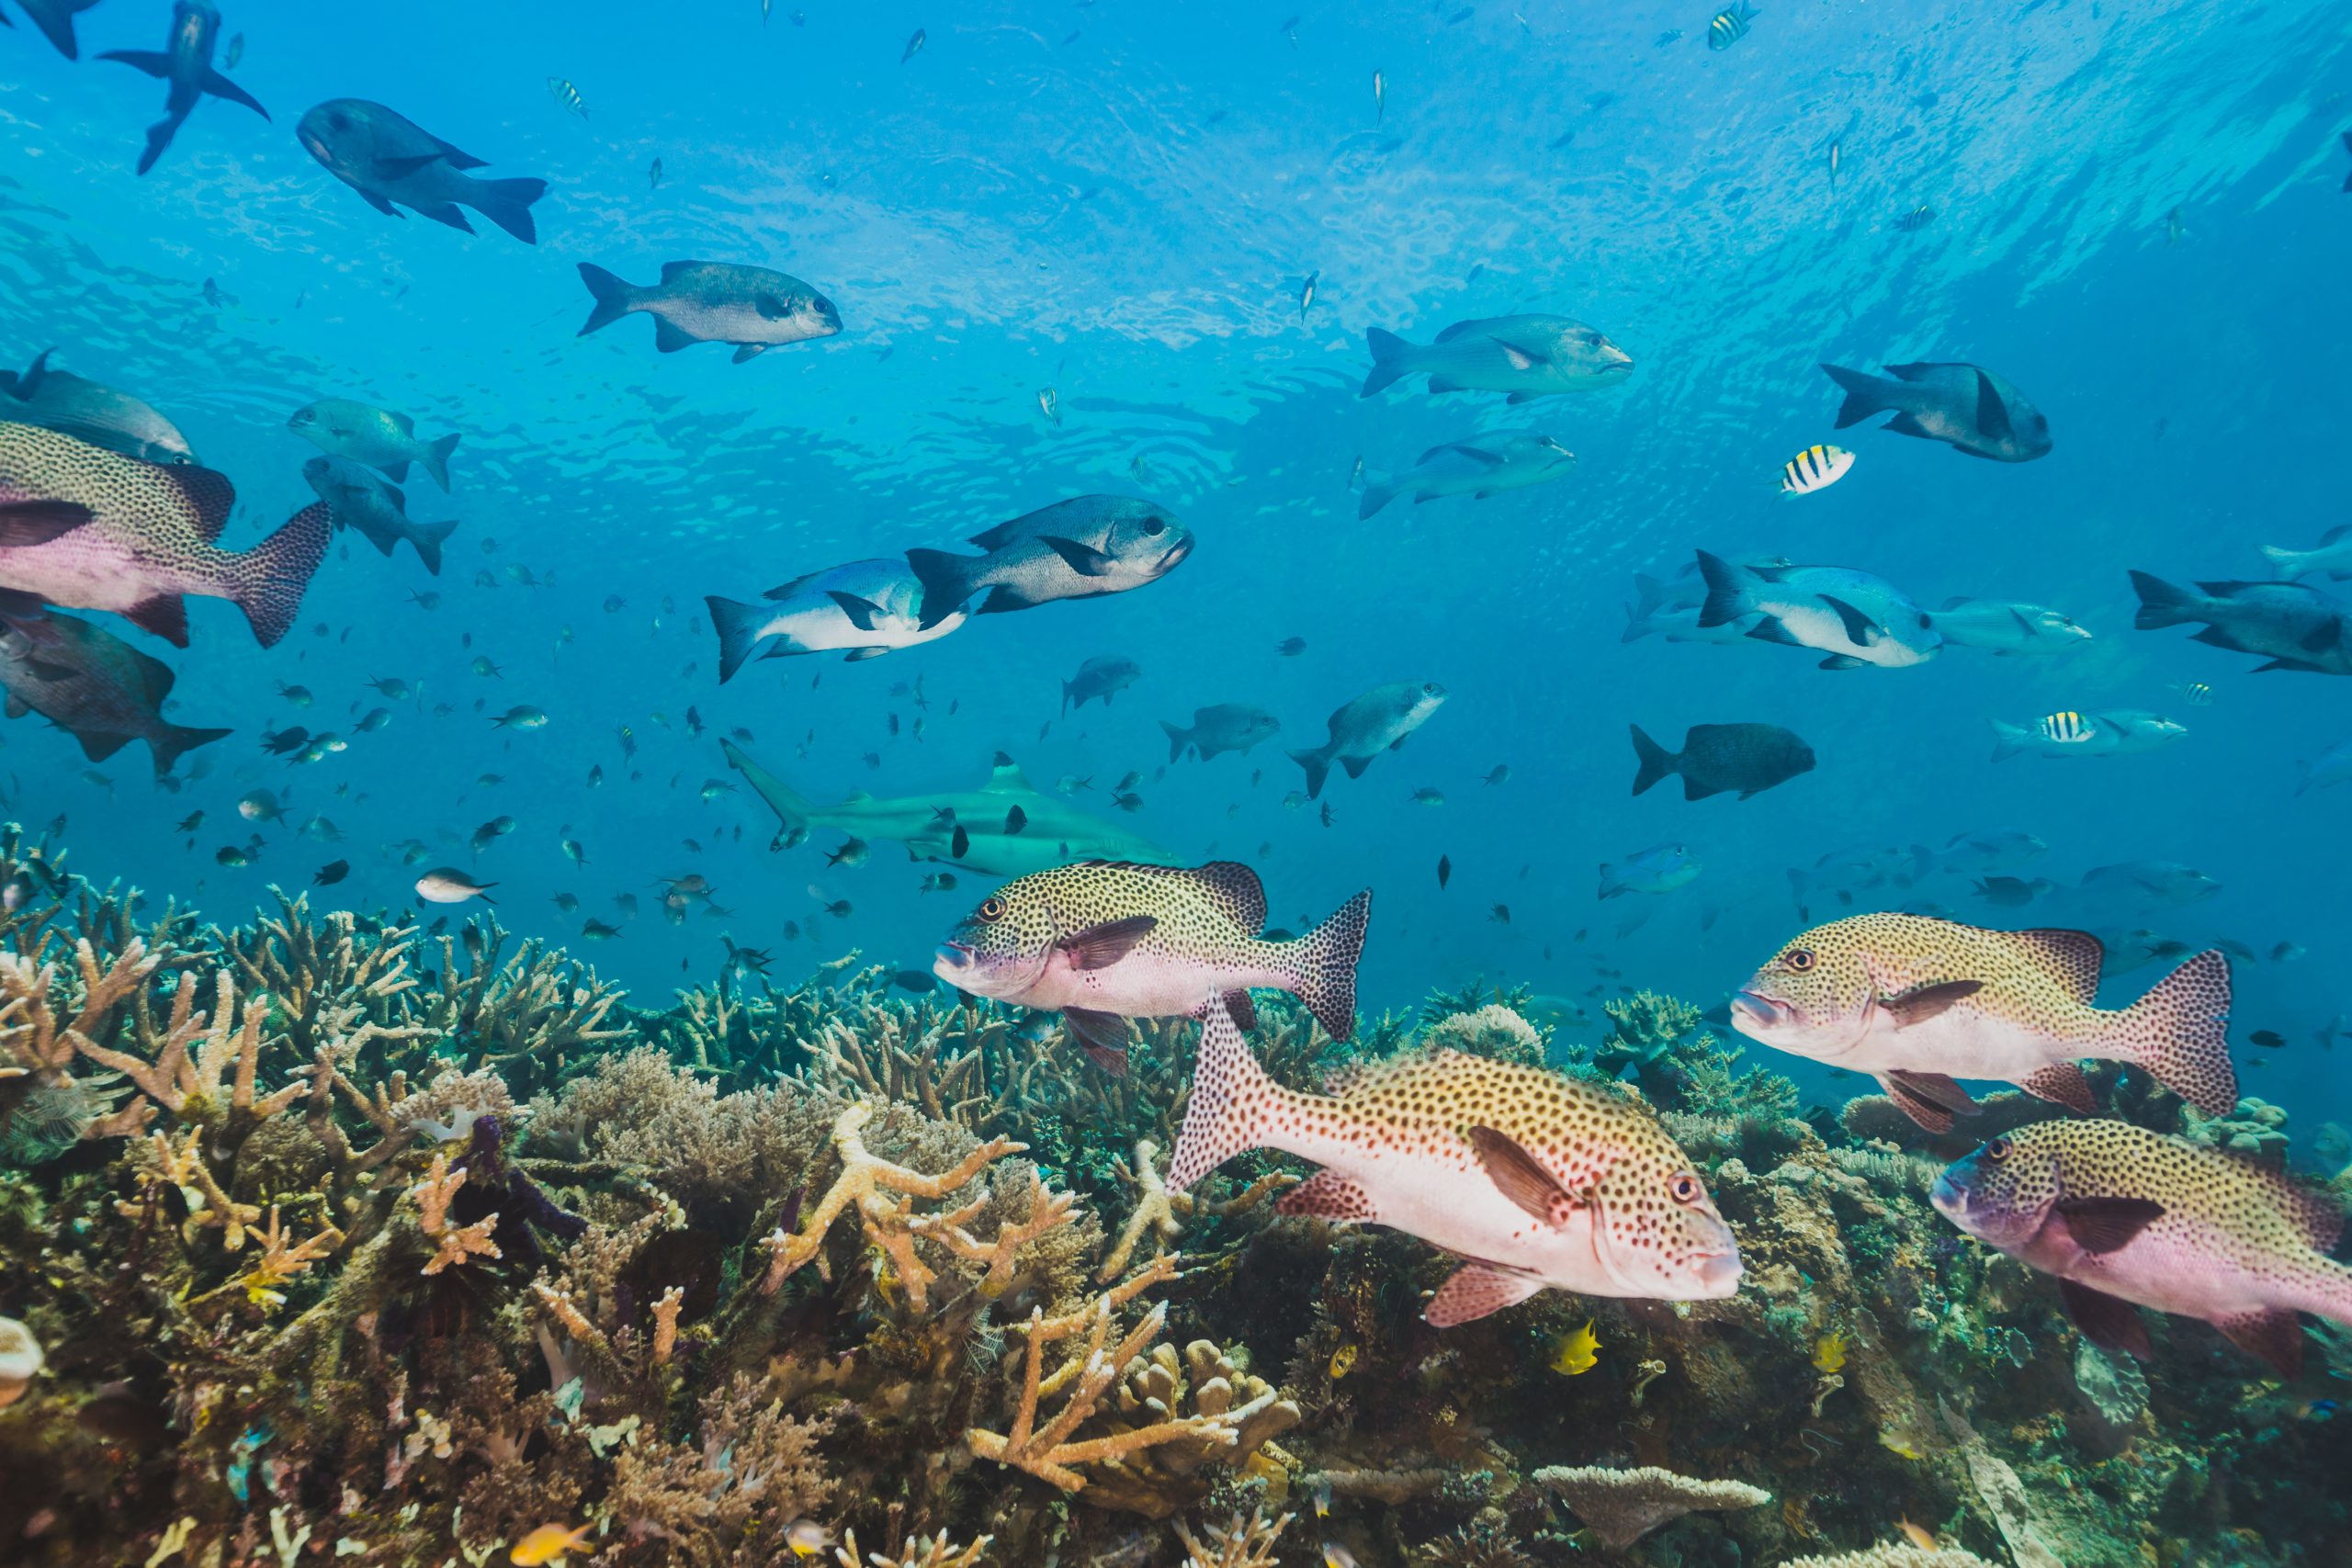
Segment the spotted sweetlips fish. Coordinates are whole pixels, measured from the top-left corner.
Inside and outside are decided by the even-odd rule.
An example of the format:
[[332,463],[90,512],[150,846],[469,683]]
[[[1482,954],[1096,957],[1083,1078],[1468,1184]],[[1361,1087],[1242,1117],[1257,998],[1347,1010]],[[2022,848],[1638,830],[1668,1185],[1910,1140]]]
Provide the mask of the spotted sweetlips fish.
[[2145,1359],[2151,1350],[2148,1330],[2132,1305],[2201,1319],[2291,1380],[2300,1373],[2304,1348],[2299,1311],[2352,1325],[2352,1268],[2331,1258],[2345,1219],[2334,1203],[2248,1160],[2114,1120],[2039,1122],[1994,1139],[1942,1173],[1930,1195],[1935,1207],[1964,1232],[2057,1278],[2069,1314],[2092,1343]]
[[1955,1079],[2001,1079],[2088,1116],[2099,1109],[2078,1059],[2115,1060],[2138,1066],[2208,1115],[2225,1115],[2237,1103],[2236,1079],[2225,1039],[2233,987],[2227,955],[2217,950],[2196,954],[2128,1009],[2104,1010],[2095,1005],[2105,949],[2095,935],[2070,930],[1992,931],[1928,917],[1877,912],[1828,922],[1804,932],[1753,975],[1730,1003],[1734,1024],[1745,1034],[1786,1052],[1877,1077],[1888,1095],[1922,1127],[1943,1133],[1975,1104]]
[[1296,994],[1333,1038],[1345,1041],[1353,1030],[1356,968],[1369,920],[1370,892],[1361,892],[1316,929],[1288,941],[1263,937],[1268,908],[1260,878],[1246,865],[1222,861],[1192,869],[1091,860],[1032,873],[1004,885],[961,921],[935,955],[934,974],[962,991],[1027,1007],[1060,1010],[1090,1056],[1110,1071],[1124,1071],[1127,1018],[1196,1015],[1216,997],[1248,1027],[1255,1021],[1247,993],[1255,987]]
[[1743,1272],[1736,1241],[1689,1157],[1631,1093],[1532,1067],[1442,1050],[1378,1066],[1335,1097],[1287,1090],[1263,1072],[1222,1008],[1204,1013],[1196,1072],[1168,1183],[1182,1191],[1225,1161],[1250,1148],[1277,1148],[1324,1167],[1279,1201],[1283,1213],[1392,1226],[1465,1258],[1427,1305],[1424,1318],[1440,1328],[1476,1320],[1551,1288],[1589,1295],[1685,1300],[1729,1297]]
[[[199,466],[148,464],[34,425],[0,421],[0,589],[55,605],[111,611],[181,648],[188,644],[184,594],[231,599],[244,612],[261,646],[273,646],[289,630],[310,580],[324,556],[332,529],[327,506],[313,502],[249,551],[230,552],[216,546],[234,502],[234,490],[225,476]],[[7,528],[12,508],[49,508],[65,526],[49,528],[40,538]]]

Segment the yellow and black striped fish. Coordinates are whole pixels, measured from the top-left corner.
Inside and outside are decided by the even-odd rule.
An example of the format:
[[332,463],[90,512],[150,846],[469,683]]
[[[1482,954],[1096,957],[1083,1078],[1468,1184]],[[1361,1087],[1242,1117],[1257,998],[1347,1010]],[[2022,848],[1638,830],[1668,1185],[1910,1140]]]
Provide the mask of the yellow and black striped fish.
[[1850,468],[1855,459],[1852,453],[1838,446],[1816,444],[1807,448],[1785,464],[1781,472],[1781,489],[1784,493],[1802,495],[1813,493],[1838,482]]
[[2216,698],[2213,690],[2207,682],[2189,681],[2177,683],[2173,688],[2190,706],[2211,706]]
[[1711,20],[1708,30],[1708,47],[1713,52],[1727,49],[1747,35],[1754,19],[1758,13],[1744,0],[1736,0],[1734,5],[1717,13]]
[[548,86],[551,96],[565,109],[583,118],[587,118],[589,112],[583,99],[575,85],[567,79],[550,76],[548,80]]
[[2040,721],[2039,729],[2045,739],[2056,743],[2081,743],[2095,739],[2098,732],[2097,725],[2079,712],[2069,710],[2063,710],[2046,716]]

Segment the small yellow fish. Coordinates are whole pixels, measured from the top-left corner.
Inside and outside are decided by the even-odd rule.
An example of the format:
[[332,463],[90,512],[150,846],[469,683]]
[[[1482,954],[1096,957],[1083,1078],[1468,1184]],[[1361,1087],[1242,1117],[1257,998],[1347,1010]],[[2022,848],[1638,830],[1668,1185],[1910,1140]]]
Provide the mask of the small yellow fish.
[[1896,1527],[1899,1532],[1912,1544],[1927,1551],[1937,1551],[1939,1543],[1935,1535],[1924,1528],[1910,1521],[1906,1517],[1899,1517]]
[[835,1539],[820,1523],[804,1517],[795,1519],[786,1529],[784,1542],[795,1558],[805,1560],[820,1556]]
[[1343,1378],[1351,1371],[1356,1361],[1359,1352],[1357,1345],[1351,1342],[1342,1344],[1333,1353],[1329,1363],[1329,1375],[1334,1382]]
[[1347,1548],[1338,1543],[1327,1540],[1322,1543],[1324,1568],[1358,1568],[1358,1563]]
[[536,1528],[515,1543],[510,1551],[510,1562],[523,1568],[537,1568],[560,1560],[567,1552],[582,1549],[592,1529],[588,1524],[570,1530],[560,1525],[550,1523]]
[[1566,1376],[1580,1375],[1591,1370],[1597,1364],[1600,1344],[1591,1319],[1582,1328],[1559,1341],[1549,1365],[1553,1371]]
[[1841,1371],[1847,1360],[1847,1339],[1841,1331],[1834,1331],[1816,1339],[1812,1358],[1812,1364],[1824,1374],[1836,1374]]

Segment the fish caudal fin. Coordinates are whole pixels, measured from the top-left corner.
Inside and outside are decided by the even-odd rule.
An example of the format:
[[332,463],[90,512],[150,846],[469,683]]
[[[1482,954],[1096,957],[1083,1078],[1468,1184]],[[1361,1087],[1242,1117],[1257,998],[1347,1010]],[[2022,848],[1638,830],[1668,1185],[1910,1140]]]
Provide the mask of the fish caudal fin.
[[194,728],[165,724],[160,726],[149,739],[155,775],[160,778],[168,774],[181,756],[190,750],[227,738],[235,732],[227,728]]
[[1413,345],[1396,334],[1378,328],[1370,328],[1366,332],[1367,347],[1374,359],[1374,365],[1361,389],[1360,397],[1370,397],[1412,371],[1409,359]]
[[764,637],[761,628],[769,616],[769,607],[736,602],[718,596],[706,596],[706,604],[719,643],[719,678],[722,683],[729,680],[752,655]]
[[332,530],[328,505],[321,501],[300,510],[276,533],[236,559],[226,594],[243,611],[261,647],[275,646],[290,629],[309,582],[326,554]]
[[1996,762],[2025,753],[2030,746],[2030,733],[2025,728],[1993,719],[1990,723],[1996,738],[1996,746],[1990,760]]
[[1358,516],[1360,521],[1368,519],[1385,507],[1402,492],[1402,487],[1393,481],[1367,481],[1360,497]]
[[578,264],[578,272],[594,300],[594,308],[576,335],[587,335],[616,321],[630,311],[633,288],[616,275],[591,264]]
[[1886,397],[1887,383],[1870,374],[1824,363],[1819,367],[1846,394],[1836,419],[1835,428],[1845,429],[1894,406]]
[[458,519],[445,522],[413,525],[408,536],[419,558],[431,575],[439,576],[442,564],[444,545],[458,525]]
[[416,458],[446,493],[450,490],[447,463],[460,438],[456,433],[431,442]]
[[1702,549],[1695,553],[1697,565],[1708,592],[1697,622],[1701,627],[1711,627],[1735,622],[1750,612],[1747,590],[1754,573]]
[[1635,725],[1630,727],[1632,742],[1637,755],[1638,770],[1631,793],[1637,796],[1678,771],[1679,758],[1662,748]]
[[547,182],[535,176],[471,182],[466,203],[510,235],[526,243],[536,244],[536,228],[529,208],[546,193]]
[[1335,1041],[1350,1040],[1354,1023],[1357,969],[1368,929],[1371,893],[1367,889],[1356,895],[1317,928],[1286,945],[1291,966],[1290,976],[1295,992]]
[[1170,745],[1170,761],[1173,762],[1182,759],[1186,748],[1193,742],[1193,732],[1180,727],[1170,721],[1158,721],[1169,738]]
[[2135,629],[2155,629],[2199,620],[2202,597],[2193,592],[2137,570],[2130,571],[2131,581],[2141,601],[2134,620]]
[[2226,1039],[2233,980],[2226,953],[2211,949],[2188,960],[2133,1005],[2116,1016],[2108,1043],[2114,1056],[2143,1067],[2165,1086],[2208,1116],[2222,1116],[2235,1108],[2239,1089]]
[[1191,1094],[1170,1168],[1168,1184],[1172,1190],[1184,1191],[1223,1162],[1261,1145],[1261,1135],[1282,1103],[1292,1097],[1266,1075],[1248,1047],[1227,1010],[1220,1004],[1204,1008]]
[[928,548],[913,548],[905,552],[908,564],[922,588],[920,626],[926,630],[944,621],[973,592],[966,575],[968,566],[976,558],[962,557],[952,552]]
[[1291,760],[1302,766],[1306,774],[1306,794],[1310,800],[1317,797],[1329,771],[1331,759],[1327,750],[1300,750],[1286,753]]

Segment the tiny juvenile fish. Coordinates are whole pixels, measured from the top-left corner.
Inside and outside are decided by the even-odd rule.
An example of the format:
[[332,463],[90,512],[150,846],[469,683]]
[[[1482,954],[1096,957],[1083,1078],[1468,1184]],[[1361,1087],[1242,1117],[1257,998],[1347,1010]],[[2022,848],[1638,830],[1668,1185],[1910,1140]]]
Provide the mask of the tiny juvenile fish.
[[544,1568],[570,1552],[584,1550],[593,1530],[592,1524],[568,1529],[558,1524],[546,1524],[534,1529],[515,1542],[510,1550],[510,1562],[519,1568]]
[[2233,987],[2228,959],[2217,950],[2196,954],[2129,1008],[2104,1010],[2095,1004],[2105,952],[2098,938],[2075,930],[1998,931],[1922,916],[1883,912],[1847,918],[1804,931],[1751,976],[1731,1001],[1732,1023],[1743,1033],[1781,1050],[1878,1077],[1887,1095],[1918,1124],[1939,1134],[1975,1106],[1955,1079],[1999,1079],[2090,1116],[2099,1106],[2077,1063],[2082,1058],[2132,1062],[2209,1115],[2224,1115],[2237,1103],[2236,1079],[2225,1039]]
[[1552,1371],[1566,1376],[1579,1376],[1597,1366],[1600,1345],[1595,1331],[1595,1322],[1589,1319],[1581,1328],[1559,1341],[1548,1363]]
[[1932,223],[1936,215],[1931,208],[1922,205],[1908,210],[1896,219],[1894,225],[1898,231],[1908,233],[1918,232]]
[[550,77],[546,80],[548,91],[557,103],[569,112],[584,119],[589,117],[589,110],[580,92],[569,79]]
[[1204,1015],[1193,1088],[1168,1179],[1171,1190],[1185,1190],[1223,1162],[1252,1148],[1277,1148],[1324,1167],[1277,1201],[1281,1213],[1391,1226],[1466,1258],[1424,1309],[1425,1321],[1442,1328],[1483,1317],[1552,1288],[1589,1295],[1709,1300],[1733,1294],[1742,1272],[1736,1242],[1688,1157],[1633,1095],[1543,1070],[1448,1051],[1405,1056],[1376,1067],[1337,1098],[1288,1090],[1265,1075],[1223,1008]]

